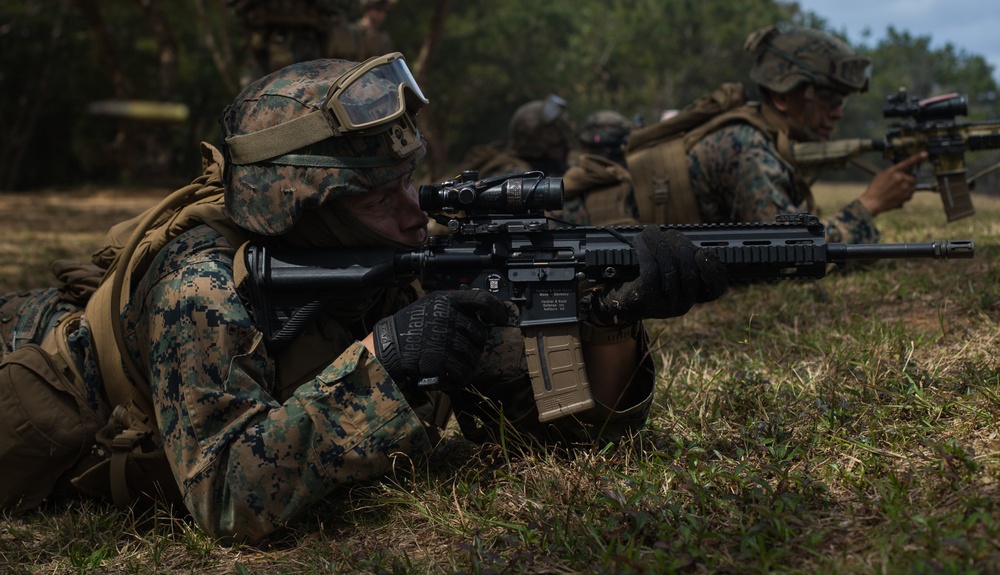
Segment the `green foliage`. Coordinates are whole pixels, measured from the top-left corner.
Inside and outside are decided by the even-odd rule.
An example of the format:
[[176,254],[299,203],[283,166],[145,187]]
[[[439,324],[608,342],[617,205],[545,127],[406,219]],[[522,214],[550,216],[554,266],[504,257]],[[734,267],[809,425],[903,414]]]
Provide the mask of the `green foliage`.
[[[457,165],[470,147],[505,137],[509,117],[519,104],[556,92],[567,100],[577,122],[595,110],[609,108],[653,123],[664,109],[681,107],[723,81],[748,81],[749,57],[741,48],[747,32],[780,20],[826,28],[823,17],[777,0],[553,0],[545,2],[482,0],[475,2],[450,2],[442,35],[429,61],[424,87],[433,104],[422,113],[437,130],[450,164]],[[234,96],[245,34],[221,0],[184,0],[157,4],[163,12],[169,38],[176,44],[176,67],[160,65],[160,45],[148,14],[139,2],[116,0],[96,3],[134,98],[175,101],[188,104],[192,116],[187,124],[166,126],[138,125],[134,150],[115,148],[120,121],[87,114],[87,103],[113,97],[111,72],[99,57],[97,39],[78,9],[83,0],[32,0],[8,6],[0,26],[0,90],[7,95],[0,103],[0,186],[35,187],[78,181],[152,177],[186,183],[198,171],[197,141],[220,142],[216,119]],[[951,90],[969,93],[972,120],[998,116],[997,87],[986,60],[949,45],[933,49],[929,38],[890,28],[886,39],[873,46],[857,46],[875,60],[871,93],[853,99],[839,135],[845,137],[875,136],[887,127],[880,110],[884,96],[905,85],[915,95],[932,95]],[[438,0],[409,0],[395,4],[385,25],[399,48],[413,64],[421,51]],[[32,116],[32,106],[38,106],[38,121],[32,134],[24,134],[24,121]],[[19,149],[25,154],[18,171],[10,173]]]
[[[627,116],[640,115],[648,122],[656,121],[663,109],[680,107],[723,81],[748,78],[749,57],[741,49],[748,31],[792,16],[794,10],[771,0],[711,1],[688,0],[668,2],[660,0],[593,2],[562,1],[535,3],[487,0],[479,2],[453,3],[441,45],[431,61],[426,90],[433,103],[424,113],[435,117],[446,127],[451,159],[457,162],[471,146],[505,137],[509,117],[521,103],[556,93],[568,100],[572,116],[579,121],[597,109],[616,109]],[[423,39],[411,26],[429,12],[434,0],[418,0],[397,5],[388,23],[402,50],[412,61]],[[396,34],[404,26],[411,31]]]
[[[73,150],[73,134],[88,100],[98,98],[102,88],[93,78],[100,77],[100,72],[93,60],[87,57],[92,49],[84,27],[66,2],[5,2],[0,31],[0,133],[0,186],[64,182],[80,176],[81,164]],[[13,170],[12,160],[23,154],[25,160],[18,171]],[[30,120],[38,121],[34,133],[28,130]]]
[[[140,2],[96,2],[115,57],[124,72],[126,94],[115,93],[111,71],[99,54],[99,40],[78,9],[79,2],[68,0],[32,0],[5,7],[0,33],[0,91],[13,97],[0,99],[0,187],[26,188],[92,181],[116,181],[124,177],[149,182],[152,175],[159,182],[188,182],[201,164],[196,145],[199,140],[219,141],[216,119],[235,93],[219,74],[204,39],[208,30],[214,35],[218,53],[238,51],[239,34],[234,21],[221,2],[190,0],[157,4],[164,11],[169,39],[176,45],[173,63],[161,66],[159,45],[150,22]],[[88,104],[117,97],[185,103],[191,111],[188,123],[168,125],[127,122],[88,113]],[[117,148],[116,135],[123,126],[134,133],[132,149]],[[22,147],[25,160],[12,175],[12,159]],[[35,105],[40,109],[32,132],[25,133]]]

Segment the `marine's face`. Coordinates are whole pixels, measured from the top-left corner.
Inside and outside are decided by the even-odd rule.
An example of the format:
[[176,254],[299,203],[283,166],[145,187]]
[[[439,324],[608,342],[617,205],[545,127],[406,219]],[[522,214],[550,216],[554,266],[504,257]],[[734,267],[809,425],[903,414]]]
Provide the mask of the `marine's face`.
[[782,95],[781,101],[784,109],[776,103],[776,107],[787,115],[790,121],[792,138],[800,141],[829,139],[838,121],[843,118],[847,97],[831,89],[817,87],[813,89],[812,99],[807,98],[807,87],[802,87]]
[[358,220],[383,236],[407,245],[418,246],[427,239],[427,225],[429,221],[427,214],[420,209],[417,192],[412,182],[412,172],[369,193],[357,196],[339,198],[339,203]]

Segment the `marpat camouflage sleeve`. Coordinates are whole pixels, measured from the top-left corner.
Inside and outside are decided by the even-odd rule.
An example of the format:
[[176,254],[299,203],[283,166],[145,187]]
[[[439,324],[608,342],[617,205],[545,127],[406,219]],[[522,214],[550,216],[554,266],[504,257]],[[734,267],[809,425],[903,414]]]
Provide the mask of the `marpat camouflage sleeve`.
[[[688,153],[691,184],[704,221],[713,223],[732,222],[774,221],[776,214],[791,214],[808,210],[809,198],[796,188],[793,168],[781,158],[776,148],[763,132],[746,123],[736,123],[716,130],[695,144]],[[826,222],[827,241],[841,243],[878,243],[880,235],[872,217],[859,201],[854,200]]]
[[138,358],[151,383],[157,418],[171,465],[187,506],[199,524],[213,535],[258,541],[341,485],[378,476],[390,471],[394,454],[416,455],[430,450],[428,438],[420,421],[404,400],[400,390],[359,342],[355,342],[315,378],[298,387],[289,399],[280,404],[271,395],[276,369],[238,296],[232,278],[233,247],[204,225],[180,236],[162,250],[138,286],[124,314],[126,334],[133,357]]

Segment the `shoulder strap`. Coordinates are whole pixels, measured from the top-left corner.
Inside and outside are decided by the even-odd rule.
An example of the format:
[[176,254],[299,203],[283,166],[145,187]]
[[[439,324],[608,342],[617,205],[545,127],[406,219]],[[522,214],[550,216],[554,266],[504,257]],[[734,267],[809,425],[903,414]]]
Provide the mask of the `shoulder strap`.
[[[124,300],[131,291],[134,277],[141,277],[156,254],[166,243],[181,233],[203,223],[212,226],[233,245],[239,247],[245,240],[245,233],[222,213],[223,190],[221,178],[222,168],[222,156],[213,146],[202,144],[202,154],[208,159],[205,174],[190,185],[176,191],[144,214],[132,232],[128,241],[117,254],[103,282],[88,302],[86,317],[90,323],[101,376],[109,400],[112,405],[127,405],[134,402],[142,412],[152,417],[154,413],[150,391],[133,358],[127,353],[120,318]],[[173,217],[163,217],[173,212]]]
[[686,152],[693,143],[695,134],[704,134],[731,110],[741,107],[747,102],[745,89],[740,82],[723,84],[689,104],[674,118],[634,131],[630,136],[626,153],[628,168],[632,175],[640,221],[645,224],[661,224],[702,223],[701,214],[690,185]]
[[627,156],[628,168],[632,176],[640,222],[644,224],[674,224],[689,223],[694,224],[702,222],[701,214],[690,186],[684,137],[676,137],[658,145],[641,149]]
[[721,114],[685,137],[687,143],[686,148],[690,149],[694,144],[706,135],[726,125],[736,122],[744,122],[752,125],[768,136],[775,144],[782,159],[794,166],[790,141],[787,131],[781,128],[783,122],[774,110],[757,102],[752,102]]
[[629,153],[673,138],[678,135],[689,132],[728,110],[738,107],[747,102],[746,90],[740,82],[731,82],[722,84],[711,92],[701,96],[689,104],[678,114],[672,118],[635,130],[630,134],[627,145]]
[[631,176],[625,168],[612,160],[594,154],[581,154],[578,158],[576,164],[568,169],[563,176],[564,188],[564,199],[568,200],[577,197],[594,188],[601,188],[624,183],[631,184]]
[[[630,150],[627,159],[636,192],[636,201],[642,224],[693,224],[702,223],[701,213],[691,185],[687,153],[690,148],[707,135],[733,122],[745,122],[758,128],[774,141],[782,158],[792,166],[791,148],[787,133],[780,128],[780,121],[769,108],[754,101],[723,110],[688,130],[657,144],[653,144],[647,139],[642,147],[636,148],[630,142]],[[715,103],[721,102],[732,92],[731,88],[714,92]]]

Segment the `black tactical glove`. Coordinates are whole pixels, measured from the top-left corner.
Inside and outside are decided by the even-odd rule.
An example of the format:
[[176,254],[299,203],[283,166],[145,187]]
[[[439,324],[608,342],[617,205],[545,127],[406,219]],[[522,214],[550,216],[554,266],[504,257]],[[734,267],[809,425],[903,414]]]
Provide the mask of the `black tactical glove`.
[[450,389],[466,385],[475,372],[489,333],[487,325],[505,325],[508,318],[507,308],[493,295],[481,290],[434,291],[391,316],[384,318],[377,323],[373,332],[376,357],[396,383],[401,386],[420,383],[421,389]]
[[667,318],[683,315],[696,303],[711,301],[721,296],[726,288],[725,269],[714,255],[696,247],[677,230],[662,230],[655,226],[648,226],[634,239],[634,246],[640,265],[640,277],[603,293],[595,298],[594,310],[597,320],[606,325],[630,323],[646,318]]

